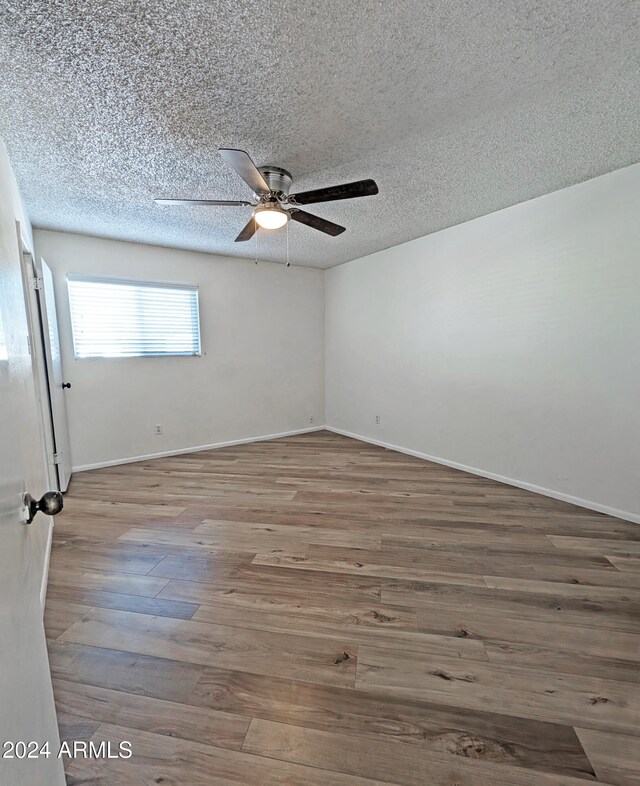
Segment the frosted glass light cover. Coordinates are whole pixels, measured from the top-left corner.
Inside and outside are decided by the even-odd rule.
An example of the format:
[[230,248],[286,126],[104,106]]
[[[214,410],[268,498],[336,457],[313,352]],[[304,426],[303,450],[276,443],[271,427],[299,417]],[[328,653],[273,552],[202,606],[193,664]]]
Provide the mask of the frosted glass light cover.
[[287,212],[278,208],[265,208],[256,209],[255,219],[259,226],[266,229],[276,229],[282,227],[287,223],[289,216]]

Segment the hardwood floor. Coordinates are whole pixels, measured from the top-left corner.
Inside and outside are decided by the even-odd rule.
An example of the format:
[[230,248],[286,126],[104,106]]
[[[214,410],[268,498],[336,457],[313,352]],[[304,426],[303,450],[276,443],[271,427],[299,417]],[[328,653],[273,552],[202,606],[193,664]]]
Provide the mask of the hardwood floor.
[[45,620],[61,733],[66,740],[131,741],[131,759],[77,759],[67,762],[68,784],[195,786],[228,784],[308,786],[386,784],[427,786],[579,786],[584,783],[638,786],[640,777],[640,526],[326,432],[311,434],[75,474],[55,528]]

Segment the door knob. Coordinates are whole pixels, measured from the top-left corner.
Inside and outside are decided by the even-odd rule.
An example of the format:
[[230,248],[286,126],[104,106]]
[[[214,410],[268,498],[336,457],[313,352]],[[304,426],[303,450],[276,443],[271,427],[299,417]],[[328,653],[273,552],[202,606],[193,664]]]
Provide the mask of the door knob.
[[62,386],[63,389],[67,388],[71,388],[71,383],[67,382],[63,382],[61,386]]
[[48,515],[57,515],[63,508],[63,495],[58,491],[47,491],[38,501],[28,492],[23,494],[25,524],[30,524],[33,520],[37,512],[42,512]]

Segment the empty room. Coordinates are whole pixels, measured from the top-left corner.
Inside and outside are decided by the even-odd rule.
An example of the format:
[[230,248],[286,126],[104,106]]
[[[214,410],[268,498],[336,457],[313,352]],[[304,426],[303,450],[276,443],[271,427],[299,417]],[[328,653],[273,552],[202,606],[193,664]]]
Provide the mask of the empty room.
[[640,4],[634,0],[440,0],[381,3],[370,0],[0,0],[0,786],[640,786]]

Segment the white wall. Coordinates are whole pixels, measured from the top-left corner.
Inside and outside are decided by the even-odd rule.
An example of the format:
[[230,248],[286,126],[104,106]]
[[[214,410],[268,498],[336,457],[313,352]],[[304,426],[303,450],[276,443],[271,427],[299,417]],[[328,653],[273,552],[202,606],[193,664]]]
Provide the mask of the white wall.
[[326,272],[326,392],[327,424],[342,430],[542,489],[553,495],[575,497],[596,508],[613,508],[640,521],[640,164],[334,268]]
[[[309,428],[311,416],[317,426],[324,422],[323,274],[320,270],[226,258],[205,254],[36,229],[36,249],[53,270],[59,318],[64,374],[73,387],[67,391],[72,460],[75,468],[153,454]],[[65,274],[73,273],[198,284],[199,292],[203,357],[187,357],[74,360]],[[155,423],[163,426],[162,436],[154,436]]]

